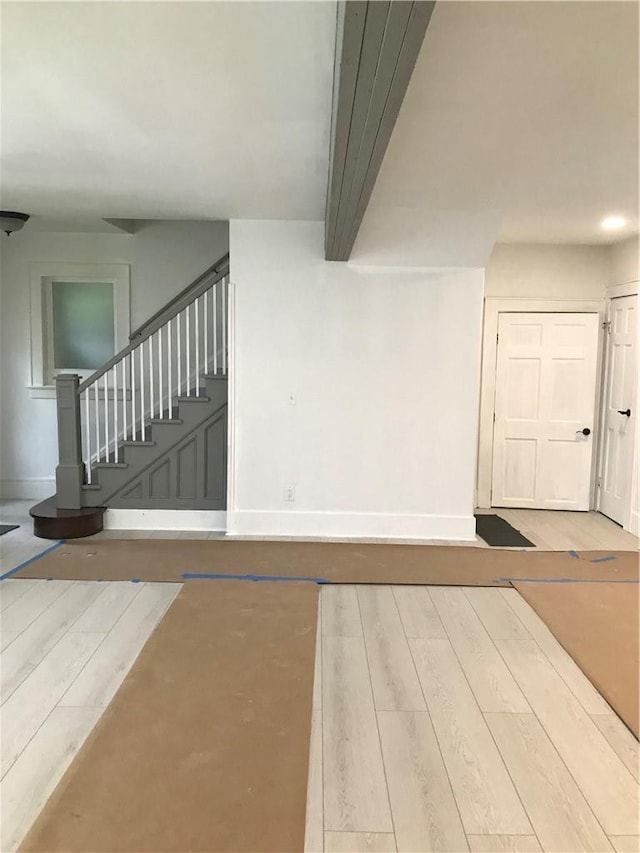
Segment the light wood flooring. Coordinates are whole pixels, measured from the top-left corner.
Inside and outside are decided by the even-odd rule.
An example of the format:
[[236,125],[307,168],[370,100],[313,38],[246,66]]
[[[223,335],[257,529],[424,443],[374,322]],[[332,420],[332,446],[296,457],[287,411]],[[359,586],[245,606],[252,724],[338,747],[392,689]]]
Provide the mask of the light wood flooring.
[[[638,550],[639,539],[599,512],[579,512],[515,509],[476,510],[480,513],[495,513],[507,521],[540,549],[547,550]],[[478,540],[479,545],[487,547],[482,540]]]
[[[516,590],[343,586],[322,588],[315,682],[306,840],[306,851],[518,851],[639,850],[637,811],[638,744]],[[92,583],[10,579],[0,583],[0,619],[1,851],[11,853],[16,847],[114,694],[180,586],[173,584]],[[498,512],[542,549],[635,550],[638,540],[601,515],[502,509]],[[32,537],[27,501],[0,503],[0,520],[22,526],[0,538],[0,573],[5,573],[55,544]],[[99,537],[209,537],[203,531],[106,531]]]
[[1,814],[0,851],[10,853],[17,847],[75,755],[113,697],[145,643],[182,585],[178,584],[110,583],[7,579],[0,584],[0,735]]
[[306,853],[345,851],[573,851],[638,850],[638,743],[516,590],[479,588],[364,586],[325,586],[321,590],[308,795]]
[[0,523],[10,525],[18,525],[17,529],[8,532],[0,536],[0,576],[14,568],[30,560],[57,544],[53,541],[37,538],[33,535],[32,520],[29,516],[28,511],[35,501],[16,501],[0,501]]

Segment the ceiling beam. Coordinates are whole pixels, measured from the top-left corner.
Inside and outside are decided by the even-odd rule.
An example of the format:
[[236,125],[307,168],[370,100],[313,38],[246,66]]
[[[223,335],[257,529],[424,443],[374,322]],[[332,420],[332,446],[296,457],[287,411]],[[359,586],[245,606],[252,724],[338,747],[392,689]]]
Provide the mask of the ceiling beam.
[[329,179],[325,226],[325,259],[333,261],[345,261],[349,258],[414,67],[435,3],[428,0],[386,0],[342,0],[338,4]]

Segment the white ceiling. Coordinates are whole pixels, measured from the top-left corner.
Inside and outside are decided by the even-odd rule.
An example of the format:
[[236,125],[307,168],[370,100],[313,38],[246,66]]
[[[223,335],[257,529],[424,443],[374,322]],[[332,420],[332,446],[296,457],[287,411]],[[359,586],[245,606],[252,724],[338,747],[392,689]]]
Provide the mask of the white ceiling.
[[333,2],[158,2],[2,3],[2,207],[41,216],[141,218],[256,218],[323,219],[328,162],[336,7]]
[[[328,162],[336,0],[313,2],[81,2],[57,3],[2,2],[2,208],[81,222],[89,218],[256,218],[323,219]],[[609,1],[496,2],[439,0],[351,259],[357,262],[425,266],[483,266],[495,241],[606,243],[638,229],[638,3]],[[630,219],[627,231],[606,234],[598,225],[608,213],[621,213]]]
[[[437,4],[351,259],[356,261],[424,265],[482,265],[494,241],[585,243],[610,242],[638,230],[638,4],[634,2],[442,2]],[[608,213],[623,213],[630,221],[626,231],[608,234],[600,229],[600,221]]]

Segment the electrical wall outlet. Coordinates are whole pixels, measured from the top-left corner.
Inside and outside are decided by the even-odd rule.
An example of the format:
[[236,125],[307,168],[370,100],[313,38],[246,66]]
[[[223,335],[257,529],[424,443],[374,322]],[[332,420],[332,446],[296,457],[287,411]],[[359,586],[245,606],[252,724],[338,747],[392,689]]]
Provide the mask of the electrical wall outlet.
[[284,500],[287,502],[295,502],[295,485],[290,485],[285,486],[284,491]]

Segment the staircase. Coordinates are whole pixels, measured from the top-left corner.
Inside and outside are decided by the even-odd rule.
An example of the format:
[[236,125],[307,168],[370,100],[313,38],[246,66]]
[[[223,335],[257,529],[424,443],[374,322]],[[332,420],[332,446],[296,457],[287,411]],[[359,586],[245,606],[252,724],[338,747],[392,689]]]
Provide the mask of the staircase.
[[223,510],[226,506],[227,428],[227,333],[229,257],[225,255],[132,334],[130,344],[83,382],[73,373],[56,376],[59,460],[56,472],[56,496],[31,509],[35,534],[48,538],[68,538],[96,533],[106,508]]

